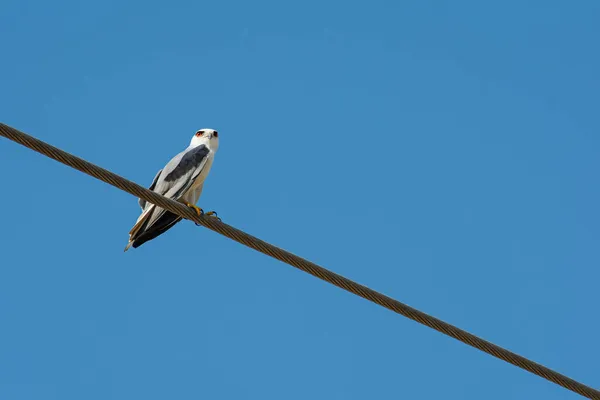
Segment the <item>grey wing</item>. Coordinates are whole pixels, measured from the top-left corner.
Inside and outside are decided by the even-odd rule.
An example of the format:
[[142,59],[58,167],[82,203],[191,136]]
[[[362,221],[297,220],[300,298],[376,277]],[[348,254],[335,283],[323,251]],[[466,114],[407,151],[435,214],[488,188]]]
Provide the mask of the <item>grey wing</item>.
[[[154,192],[161,194],[173,200],[177,200],[183,196],[192,185],[203,169],[206,164],[210,151],[206,146],[202,145],[197,147],[183,152],[174,157],[162,170],[154,187]],[[159,207],[155,207],[146,218],[139,230],[133,235],[132,240],[137,241],[138,237],[140,241],[148,237],[154,237],[165,231],[164,223],[168,223],[169,227],[180,220],[180,218],[174,219],[175,215]]]
[[183,196],[192,185],[205,166],[210,151],[205,145],[201,145],[181,153],[170,161],[165,167],[156,185],[154,191],[172,199],[176,200]]
[[[158,171],[158,172],[154,178],[150,186],[149,185],[149,190],[154,190],[156,186],[158,179],[160,175],[163,170],[162,169]],[[140,198],[138,201],[139,206],[141,207],[142,211],[144,210],[146,206],[146,202],[145,200]]]

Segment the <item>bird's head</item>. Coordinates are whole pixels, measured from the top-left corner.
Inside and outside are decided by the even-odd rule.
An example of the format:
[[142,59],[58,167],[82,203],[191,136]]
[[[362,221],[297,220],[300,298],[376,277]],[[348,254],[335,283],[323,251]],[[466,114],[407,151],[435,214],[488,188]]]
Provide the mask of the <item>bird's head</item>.
[[218,148],[219,144],[218,133],[216,130],[206,128],[198,130],[192,138],[190,144],[191,147],[196,147],[202,144],[206,145],[210,149],[216,152]]

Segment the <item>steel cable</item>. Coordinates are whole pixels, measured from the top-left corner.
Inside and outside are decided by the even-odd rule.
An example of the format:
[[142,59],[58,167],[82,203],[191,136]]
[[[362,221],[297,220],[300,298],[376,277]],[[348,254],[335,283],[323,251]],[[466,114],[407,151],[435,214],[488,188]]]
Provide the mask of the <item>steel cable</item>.
[[198,216],[191,208],[153,192],[131,181],[35,138],[0,122],[0,135],[107,183],[131,194],[195,222],[242,244],[290,265],[332,284],[404,316],[480,350],[523,369],[588,398],[600,400],[600,391],[583,384],[544,366],[485,340],[443,321],[326,269],[318,265],[264,241],[211,217]]

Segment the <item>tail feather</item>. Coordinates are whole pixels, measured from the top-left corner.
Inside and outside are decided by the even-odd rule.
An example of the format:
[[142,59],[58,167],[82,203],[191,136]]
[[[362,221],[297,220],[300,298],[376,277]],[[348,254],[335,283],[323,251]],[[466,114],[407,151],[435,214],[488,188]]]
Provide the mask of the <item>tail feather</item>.
[[132,228],[129,233],[130,237],[131,237],[135,236],[142,226],[148,219],[150,217],[156,206],[152,205],[146,209],[138,218],[135,224]]
[[129,241],[127,245],[124,250],[126,252],[133,244],[135,240],[137,235],[147,223],[156,205],[150,205],[138,218],[136,222],[129,232]]
[[136,223],[129,232],[129,242],[123,251],[127,251],[130,247],[136,248],[140,246],[144,243],[155,238],[165,232],[182,219],[181,217],[168,211],[161,209],[153,205],[141,214]]
[[125,253],[132,245],[133,243],[133,241],[130,240],[124,250]]
[[168,211],[167,211],[158,218],[158,219],[149,226],[139,231],[139,234],[132,240],[132,244],[133,248],[137,248],[146,242],[151,240],[157,237],[167,231],[177,223],[183,219],[181,217]]

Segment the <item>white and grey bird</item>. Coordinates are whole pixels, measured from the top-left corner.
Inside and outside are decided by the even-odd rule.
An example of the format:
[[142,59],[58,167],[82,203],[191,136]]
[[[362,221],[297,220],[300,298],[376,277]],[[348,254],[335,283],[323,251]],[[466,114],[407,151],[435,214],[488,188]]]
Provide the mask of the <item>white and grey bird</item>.
[[[212,166],[215,155],[219,145],[218,132],[212,129],[202,129],[197,131],[192,138],[189,146],[170,160],[156,175],[149,188],[153,191],[169,198],[183,203],[190,207],[194,208],[199,215],[204,213],[202,209],[196,206],[203,189],[204,182]],[[165,232],[182,219],[181,217],[144,200],[138,199],[142,212],[137,221],[129,233],[129,242],[125,248],[125,252],[131,247],[137,248],[146,242],[155,238]],[[213,212],[209,212],[205,215],[217,215]]]

